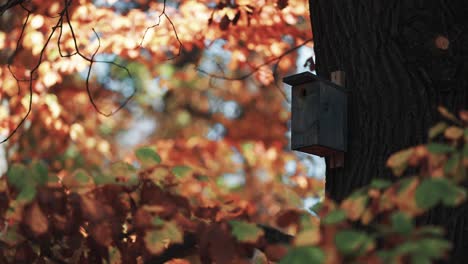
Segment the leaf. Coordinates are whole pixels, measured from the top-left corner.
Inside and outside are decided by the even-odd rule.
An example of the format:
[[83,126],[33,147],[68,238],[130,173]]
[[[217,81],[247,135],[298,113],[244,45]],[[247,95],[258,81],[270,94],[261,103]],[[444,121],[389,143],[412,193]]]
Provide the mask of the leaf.
[[379,189],[384,189],[392,185],[392,182],[387,180],[382,179],[374,178],[370,184],[371,189],[372,188]]
[[437,184],[433,179],[428,179],[424,181],[417,187],[415,195],[415,199],[418,206],[423,209],[427,209],[431,208],[437,204],[440,200],[440,189]]
[[180,165],[172,168],[172,173],[178,178],[182,178],[186,176],[187,174],[191,169],[190,167],[182,165]]
[[449,158],[444,167],[444,172],[447,174],[455,173],[460,163],[460,155],[457,153],[455,153]]
[[465,199],[466,195],[464,189],[460,188],[450,181],[444,178],[438,178],[434,179],[426,179],[417,187],[415,195],[417,205],[423,209],[427,209],[431,208],[440,202],[448,206],[454,206],[458,204]]
[[346,212],[342,210],[338,209],[339,210],[335,210],[329,213],[323,218],[322,223],[327,224],[336,224],[341,222],[345,220],[346,218]]
[[17,225],[7,226],[6,230],[1,230],[0,233],[0,241],[1,241],[10,246],[14,246],[19,244],[23,242],[25,239],[20,233]]
[[143,148],[138,148],[135,152],[135,154],[137,158],[144,167],[147,167],[156,165],[160,163],[161,159],[159,155],[152,149],[148,147],[141,147]]
[[255,243],[258,239],[258,238],[264,234],[263,230],[260,228],[255,224],[250,223],[242,221],[234,220],[230,221],[229,222],[229,223],[232,229],[232,234],[238,241],[242,242],[246,242]]
[[127,186],[131,185],[135,185],[138,184],[138,179],[137,170],[135,167],[128,163],[123,161],[119,161],[112,164],[110,170],[111,175],[110,176],[112,182]]
[[27,218],[25,219],[26,223],[32,232],[37,236],[44,234],[48,231],[49,225],[48,219],[47,218],[42,211],[37,202],[34,202],[27,212]]
[[282,259],[280,260],[279,264],[303,264],[308,263],[319,264],[325,262],[325,254],[322,249],[315,247],[301,246],[303,247],[295,247],[288,251],[287,255]]
[[25,166],[21,164],[13,164],[9,169],[7,173],[7,178],[9,183],[11,184],[19,190],[21,190],[26,184],[27,186],[27,170]]
[[441,238],[425,238],[416,242],[416,243],[418,247],[417,253],[414,255],[419,255],[424,256],[428,258],[438,258],[442,257],[447,250],[451,248],[451,244],[447,241]]
[[171,222],[166,222],[161,229],[156,229],[147,231],[144,237],[144,241],[146,246],[150,253],[155,254],[159,254],[165,250],[170,244],[179,243],[183,243],[183,235],[175,223]]
[[110,247],[108,248],[109,260],[109,264],[121,264],[122,262],[122,257],[120,251],[117,247]]
[[32,201],[35,197],[37,193],[36,187],[31,185],[27,185],[22,189],[16,198],[18,200],[28,202]]
[[396,176],[401,176],[407,167],[408,163],[408,161],[413,154],[415,149],[411,148],[409,149],[408,149],[397,152],[390,156],[390,157],[387,161],[387,166],[391,168],[393,172]]
[[349,219],[354,221],[359,219],[365,211],[369,198],[367,195],[361,194],[358,196],[352,195],[346,199],[341,203],[340,208],[346,212],[347,216]]
[[459,121],[452,113],[448,111],[445,107],[440,106],[437,108],[440,114],[447,119],[456,123],[459,123]]
[[344,230],[338,232],[335,236],[335,243],[339,251],[345,255],[359,255],[372,246],[373,246],[373,240],[365,233],[357,231],[351,230]]
[[433,139],[445,131],[445,129],[449,126],[444,122],[439,122],[434,126],[429,129],[429,139]]
[[41,161],[33,164],[33,173],[34,179],[37,184],[41,186],[46,184],[49,180],[48,171],[47,165],[43,162]]
[[462,128],[455,126],[451,126],[445,130],[444,134],[445,138],[449,139],[450,140],[457,140],[461,138],[464,134],[464,132]]
[[67,188],[74,191],[82,191],[83,188],[90,187],[94,184],[94,182],[91,176],[83,169],[78,169],[71,173],[66,174],[62,180],[63,185]]
[[416,231],[417,234],[423,235],[438,236],[442,236],[445,234],[445,230],[442,227],[438,226],[421,226],[423,227],[419,227]]
[[403,235],[406,235],[410,233],[413,229],[413,223],[410,217],[404,213],[402,212],[396,212],[391,215],[391,217],[392,227],[394,231]]
[[230,20],[228,16],[226,15],[224,15],[221,20],[219,26],[222,31],[223,31],[227,30],[231,21]]
[[445,144],[437,143],[431,143],[427,145],[427,147],[428,151],[434,154],[443,154],[450,153],[455,151],[455,148],[451,146]]
[[311,211],[317,215],[318,215],[323,207],[323,202],[319,202],[315,204],[311,207],[308,209]]
[[287,7],[288,3],[288,0],[277,0],[277,5],[280,10],[285,9],[283,8]]
[[295,236],[294,241],[294,245],[297,246],[311,246],[315,245],[320,242],[321,238],[321,233],[319,228],[317,227],[312,227],[301,231]]

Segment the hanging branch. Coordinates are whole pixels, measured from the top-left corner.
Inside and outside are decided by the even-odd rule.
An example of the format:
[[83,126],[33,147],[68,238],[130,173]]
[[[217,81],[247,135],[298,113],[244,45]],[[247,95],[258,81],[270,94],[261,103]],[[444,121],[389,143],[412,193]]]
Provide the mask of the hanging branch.
[[147,33],[149,30],[160,26],[161,18],[163,16],[166,18],[171,25],[172,29],[174,33],[179,46],[177,54],[176,53],[173,57],[166,59],[168,60],[172,60],[180,56],[183,46],[183,45],[179,38],[177,31],[173,22],[167,14],[166,11],[166,0],[164,0],[163,3],[163,8],[161,14],[159,14],[157,23],[153,24],[153,25],[146,28],[142,38],[139,45],[141,47],[143,47],[143,43]]
[[308,43],[314,41],[312,40],[314,39],[310,38],[298,45],[293,47],[285,52],[279,56],[270,59],[258,65],[254,66],[252,70],[249,72],[243,75],[235,77],[232,77],[224,75],[217,75],[209,72],[200,68],[197,68],[197,71],[208,76],[209,77],[216,79],[221,79],[229,81],[235,81],[244,80],[248,78],[254,74],[258,71],[263,67],[271,64],[275,62],[280,60],[291,53],[304,46]]
[[[93,55],[89,58],[81,52],[78,46],[76,36],[71,21],[69,13],[69,7],[71,6],[72,0],[64,0],[64,7],[59,14],[57,24],[51,28],[52,30],[48,37],[39,54],[39,59],[29,73],[29,78],[21,79],[16,76],[11,68],[13,62],[20,48],[20,44],[31,15],[32,11],[28,9],[23,5],[23,1],[16,0],[10,1],[0,7],[0,15],[4,13],[7,10],[18,5],[28,13],[22,27],[19,38],[18,37],[16,48],[13,53],[8,59],[8,69],[18,84],[18,96],[21,92],[20,82],[28,82],[29,98],[27,112],[21,119],[17,126],[10,132],[6,138],[0,141],[1,144],[9,140],[19,129],[25,122],[29,116],[32,110],[33,82],[36,79],[34,75],[43,61],[44,53],[57,29],[59,29],[59,34],[57,44],[60,56],[64,58],[77,55],[90,63],[86,78],[86,90],[91,103],[93,107],[98,113],[107,117],[111,116],[126,106],[126,105],[136,93],[136,89],[134,88],[131,95],[126,98],[119,106],[118,108],[109,113],[105,113],[100,110],[96,104],[90,90],[89,81],[93,64],[94,63],[103,63],[110,64],[125,70],[129,78],[133,79],[133,78],[128,68],[112,61],[96,60],[94,59],[101,46],[100,38],[96,31],[92,29],[98,41],[98,46]],[[63,21],[65,18],[72,35],[75,51],[69,54],[63,54],[60,46],[63,29]]]

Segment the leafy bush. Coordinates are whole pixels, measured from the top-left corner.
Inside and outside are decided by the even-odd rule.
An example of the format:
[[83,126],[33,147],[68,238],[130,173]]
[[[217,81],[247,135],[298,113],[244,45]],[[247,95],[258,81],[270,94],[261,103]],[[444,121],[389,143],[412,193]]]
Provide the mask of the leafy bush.
[[[170,167],[162,164],[160,156],[150,147],[138,148],[135,152],[135,162],[131,164],[122,161],[113,164],[106,170],[92,174],[81,168],[63,175],[55,175],[41,162],[13,165],[0,183],[0,214],[3,220],[1,235],[0,260],[5,263],[16,263],[28,261],[67,263],[165,263],[267,263],[271,260],[282,263],[427,263],[445,257],[451,246],[444,238],[444,231],[441,227],[416,224],[415,219],[438,205],[456,206],[466,200],[466,189],[459,184],[466,176],[468,161],[468,112],[462,112],[459,120],[441,108],[442,113],[453,125],[441,122],[429,131],[430,144],[413,147],[396,153],[389,158],[387,164],[399,178],[394,182],[376,178],[368,185],[356,191],[339,204],[327,199],[311,209],[321,218],[299,209],[286,210],[276,216],[277,228],[294,233],[294,239],[272,228],[249,222],[249,207],[225,201],[223,206],[198,206],[193,197],[186,196],[180,187],[193,181],[200,181],[201,177],[185,166]],[[418,168],[418,174],[403,176],[408,167]]]

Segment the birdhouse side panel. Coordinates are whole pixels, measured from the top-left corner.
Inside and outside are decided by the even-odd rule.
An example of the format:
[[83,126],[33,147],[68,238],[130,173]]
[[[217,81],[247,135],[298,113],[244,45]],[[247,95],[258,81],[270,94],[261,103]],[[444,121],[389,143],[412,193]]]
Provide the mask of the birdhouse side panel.
[[325,84],[321,85],[320,110],[320,116],[319,138],[318,140],[320,145],[324,146],[336,151],[345,152],[346,150],[347,122],[347,97],[346,93],[336,87]]

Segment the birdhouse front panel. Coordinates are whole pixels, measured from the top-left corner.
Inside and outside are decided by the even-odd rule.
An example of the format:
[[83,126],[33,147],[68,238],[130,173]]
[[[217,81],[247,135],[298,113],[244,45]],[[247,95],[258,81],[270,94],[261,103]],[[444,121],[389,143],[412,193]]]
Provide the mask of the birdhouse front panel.
[[347,138],[347,90],[342,87],[328,81],[319,78],[311,73],[307,72],[287,77],[284,80],[285,83],[292,85],[292,98],[291,149],[326,157],[341,153],[346,151]]

